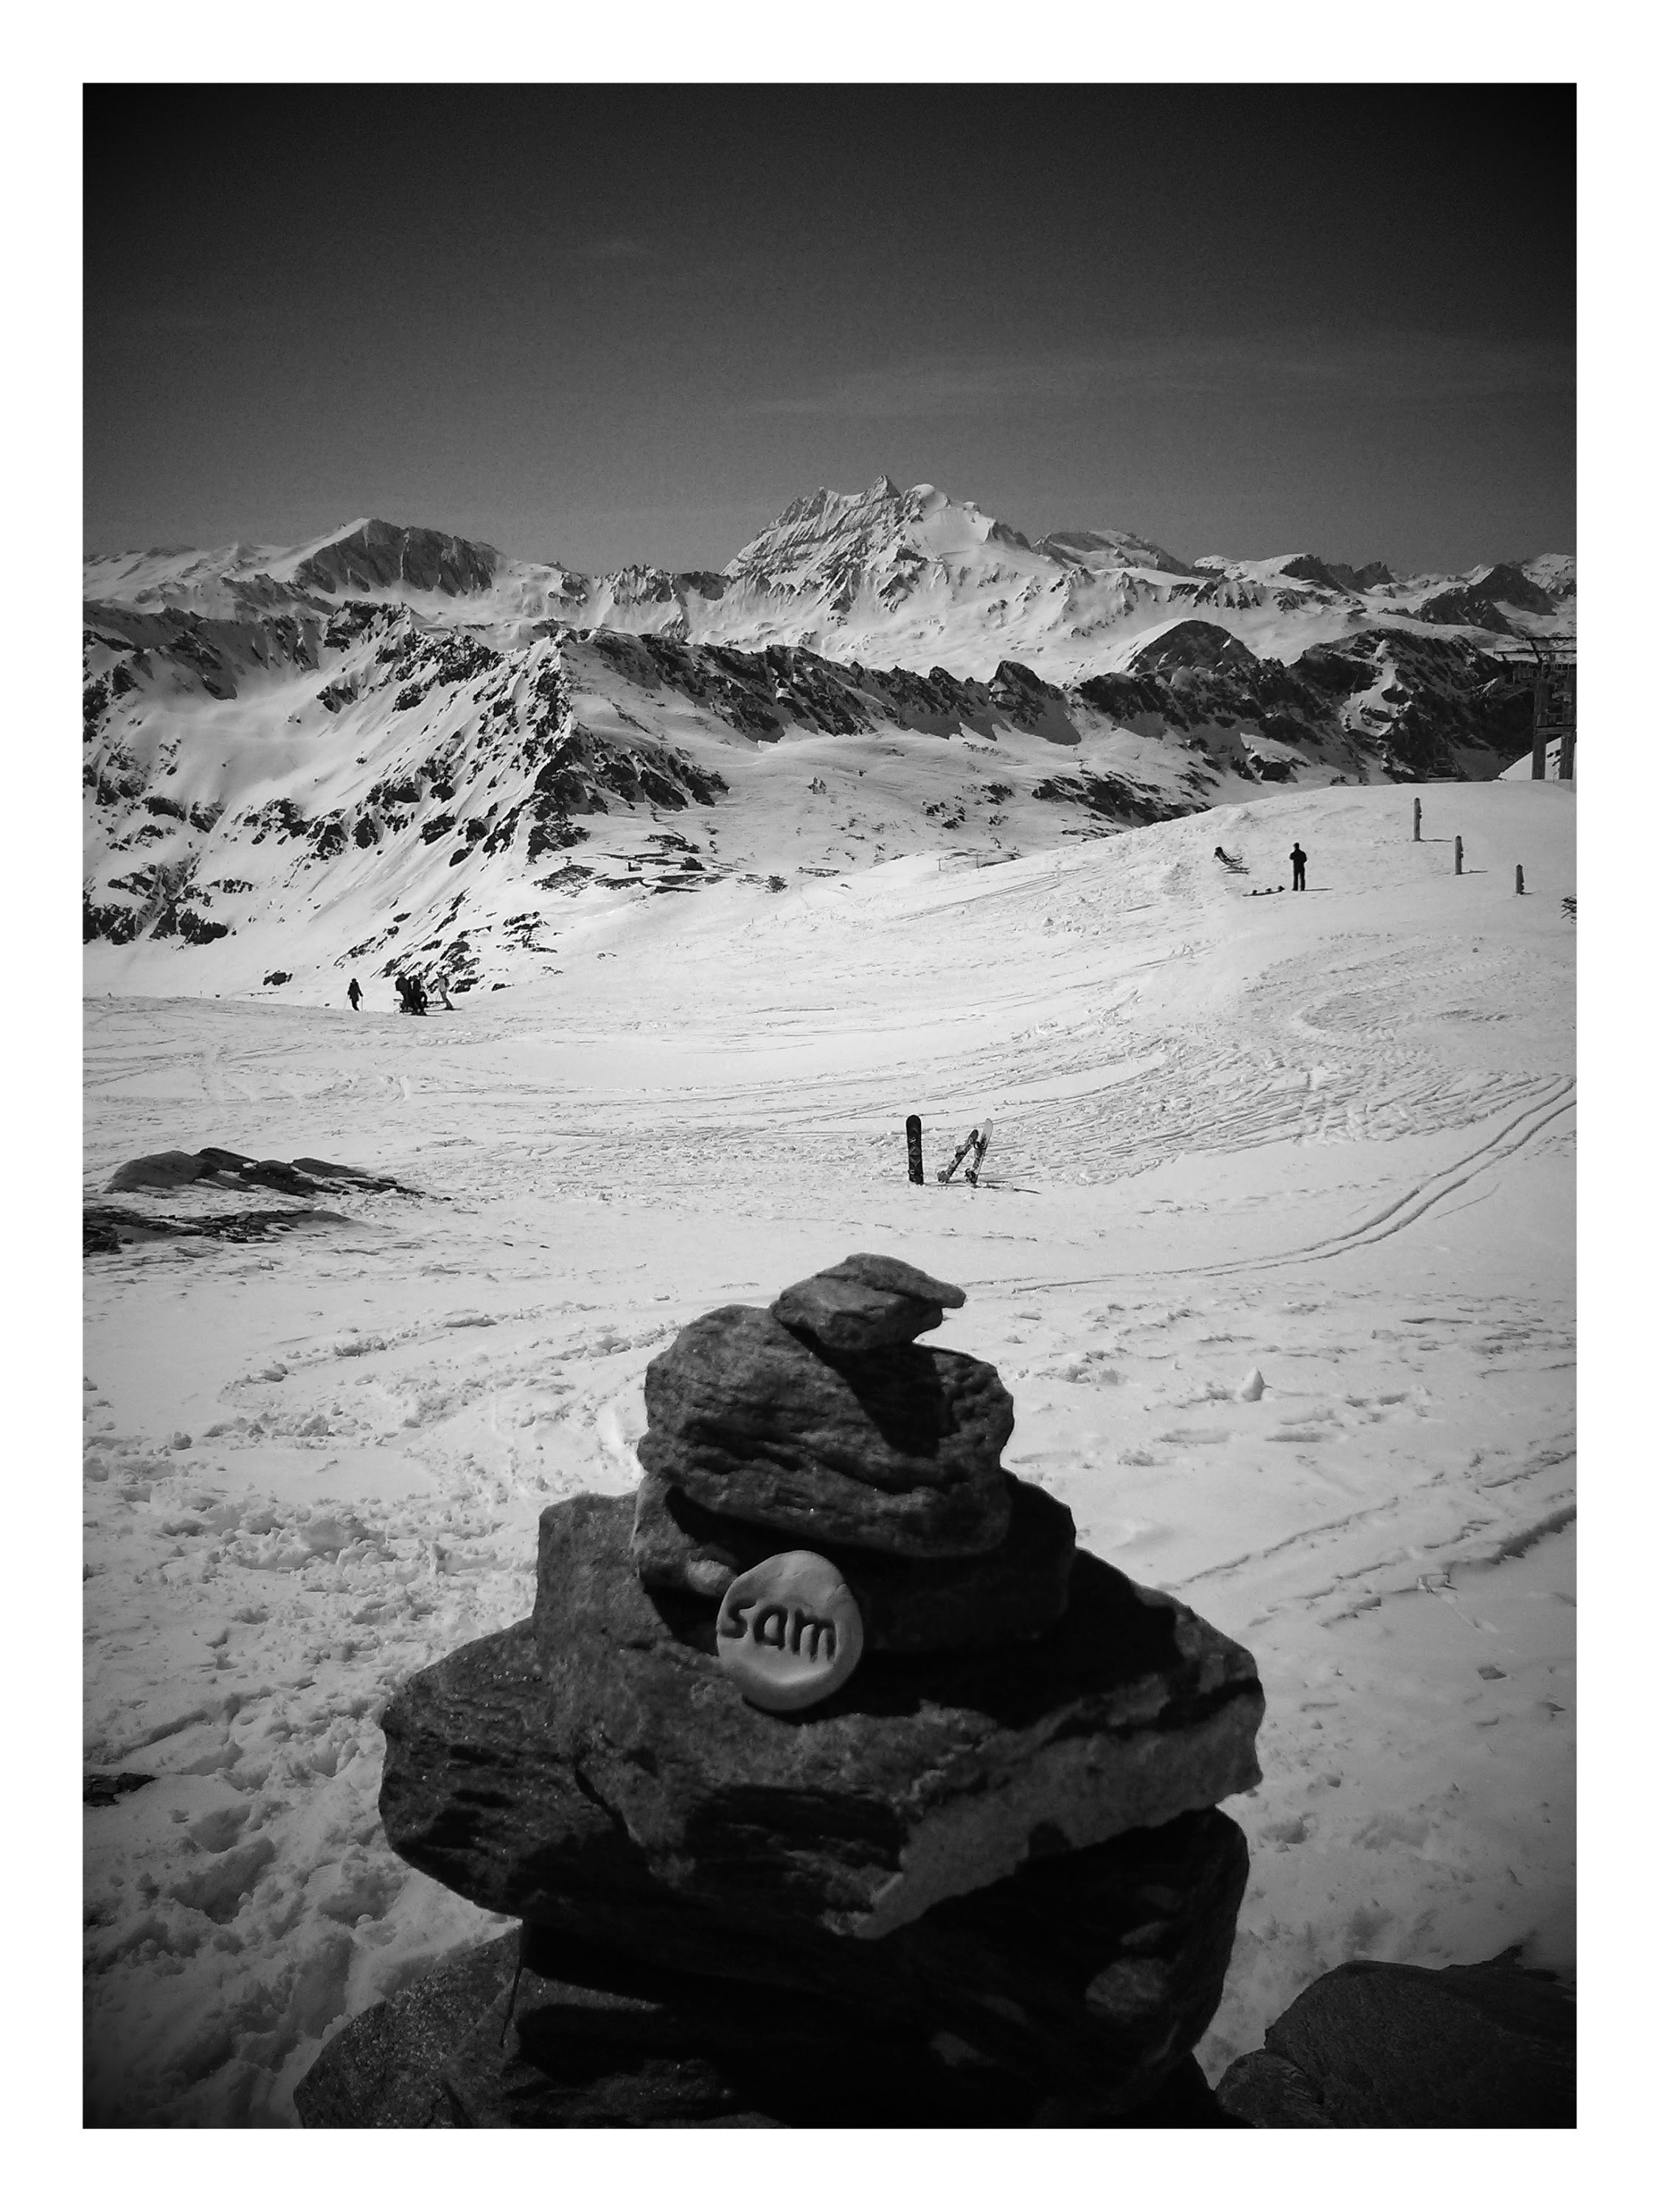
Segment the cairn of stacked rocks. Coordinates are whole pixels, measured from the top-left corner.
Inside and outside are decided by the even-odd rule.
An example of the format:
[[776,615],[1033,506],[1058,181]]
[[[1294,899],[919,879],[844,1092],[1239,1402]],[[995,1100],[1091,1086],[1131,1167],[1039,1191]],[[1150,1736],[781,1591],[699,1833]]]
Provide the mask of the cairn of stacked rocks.
[[514,1980],[443,2057],[447,2123],[481,2125],[1150,2124],[1218,2005],[1248,1864],[1243,1837],[1216,1805],[1260,1779],[1253,1747],[1264,1703],[1252,1657],[1186,1608],[1077,1548],[1070,1512],[1000,1465],[1014,1407],[992,1365],[919,1342],[965,1294],[896,1259],[860,1253],[784,1291],[768,1310],[732,1304],[695,1319],[648,1367],[638,1492],[572,1498],[543,1513],[534,1614],[416,1675],[386,1710],[382,1820],[395,1850],[441,1882],[524,1924]]

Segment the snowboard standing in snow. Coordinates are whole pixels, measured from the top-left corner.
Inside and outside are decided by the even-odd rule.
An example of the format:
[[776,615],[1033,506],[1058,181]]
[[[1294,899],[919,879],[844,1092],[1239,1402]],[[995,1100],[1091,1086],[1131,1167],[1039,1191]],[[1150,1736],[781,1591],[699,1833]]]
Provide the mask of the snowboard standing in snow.
[[907,1147],[908,1180],[913,1183],[919,1184],[924,1182],[924,1173],[921,1139],[921,1122],[919,1116],[913,1114],[907,1118],[905,1127]]
[[965,1170],[967,1182],[971,1185],[977,1186],[979,1174],[992,1132],[992,1123],[988,1120],[981,1127],[975,1139],[973,1156]]
[[992,1124],[988,1121],[972,1129],[957,1150],[948,1165],[939,1171],[938,1179],[941,1183],[948,1183],[963,1161],[972,1152],[974,1156],[968,1171],[968,1181],[976,1182],[978,1170],[990,1137]]

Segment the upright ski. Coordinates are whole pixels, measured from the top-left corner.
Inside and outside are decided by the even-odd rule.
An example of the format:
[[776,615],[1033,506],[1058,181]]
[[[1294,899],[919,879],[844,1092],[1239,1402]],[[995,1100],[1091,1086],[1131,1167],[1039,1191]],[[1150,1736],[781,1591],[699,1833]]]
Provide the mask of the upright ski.
[[921,1121],[918,1115],[912,1114],[907,1119],[905,1128],[907,1148],[908,1180],[915,1185],[925,1182],[921,1139]]

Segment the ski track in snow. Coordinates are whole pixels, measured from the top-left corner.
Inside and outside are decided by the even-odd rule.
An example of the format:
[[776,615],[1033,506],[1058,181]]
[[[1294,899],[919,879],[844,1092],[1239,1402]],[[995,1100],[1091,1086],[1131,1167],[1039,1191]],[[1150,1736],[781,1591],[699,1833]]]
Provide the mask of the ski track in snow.
[[[631,1488],[645,1364],[698,1311],[755,1301],[852,1249],[896,1250],[969,1289],[943,1338],[998,1364],[1018,1412],[1007,1463],[1067,1503],[1089,1547],[1196,1607],[1255,1652],[1268,1693],[1261,1788],[1227,1807],[1249,1835],[1253,1868],[1225,2001],[1200,2054],[1212,2078],[1316,1973],[1357,1954],[1440,1964],[1525,1942],[1528,1958],[1571,1967],[1573,1482],[1571,936],[1558,902],[1572,884],[1571,810],[1519,784],[1456,791],[1466,833],[1523,853],[1538,896],[1522,901],[1410,844],[1408,792],[1306,792],[969,874],[904,864],[772,897],[652,902],[562,956],[564,971],[424,1021],[267,1001],[94,999],[88,1003],[87,1190],[138,1152],[216,1142],[265,1157],[315,1153],[394,1176],[426,1194],[324,1200],[348,1218],[247,1243],[162,1239],[88,1267],[86,1765],[158,1778],[87,1818],[88,2114],[108,2124],[292,2124],[292,2087],[337,2024],[498,1923],[393,1858],[379,1832],[380,1711],[408,1672],[529,1610],[538,1510],[576,1490]],[[1308,844],[1325,896],[1252,901],[1206,857],[1250,830]],[[980,1190],[932,1178],[984,1112],[997,1125]],[[237,1210],[246,1196],[198,1188],[121,1200],[161,1217]],[[929,1182],[904,1182],[902,1119],[922,1115]]]

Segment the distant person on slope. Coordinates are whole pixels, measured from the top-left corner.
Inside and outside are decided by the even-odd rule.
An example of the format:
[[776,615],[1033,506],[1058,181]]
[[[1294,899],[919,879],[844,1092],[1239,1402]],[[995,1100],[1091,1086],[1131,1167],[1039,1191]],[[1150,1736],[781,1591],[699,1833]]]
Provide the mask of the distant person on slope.
[[1299,841],[1293,848],[1290,855],[1293,869],[1293,878],[1292,889],[1297,890],[1305,890],[1305,868],[1308,856],[1300,847]]
[[357,980],[353,976],[349,985],[347,997],[354,1012],[358,1010],[362,994]]

